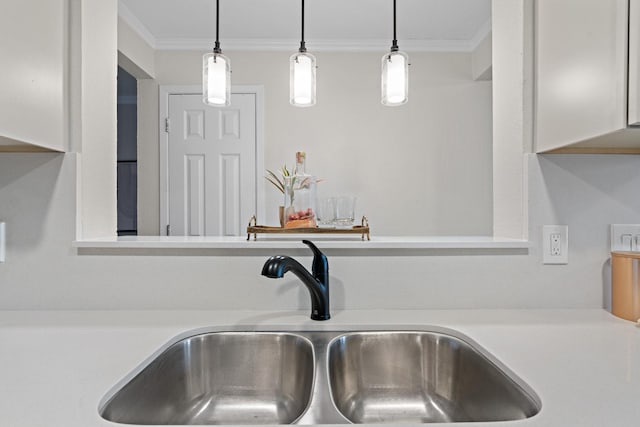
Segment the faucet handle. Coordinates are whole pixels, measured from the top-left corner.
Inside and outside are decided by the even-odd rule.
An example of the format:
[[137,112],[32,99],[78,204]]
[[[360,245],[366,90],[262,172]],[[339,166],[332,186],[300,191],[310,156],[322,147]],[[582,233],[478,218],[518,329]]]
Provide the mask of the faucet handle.
[[328,271],[328,262],[327,258],[319,249],[314,243],[308,240],[304,240],[301,242],[305,244],[313,251],[314,257],[312,265],[312,272],[315,278],[319,280],[322,284],[328,284],[328,280],[329,276]]

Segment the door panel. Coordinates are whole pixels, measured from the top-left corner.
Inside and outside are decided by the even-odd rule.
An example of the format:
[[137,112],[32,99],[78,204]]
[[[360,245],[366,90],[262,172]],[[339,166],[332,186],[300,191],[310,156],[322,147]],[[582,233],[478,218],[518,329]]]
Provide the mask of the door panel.
[[232,94],[232,107],[218,108],[203,105],[200,94],[171,94],[169,98],[169,116],[171,127],[169,134],[168,160],[169,180],[169,222],[172,235],[202,236],[207,235],[242,235],[241,227],[256,211],[256,102],[254,94]]

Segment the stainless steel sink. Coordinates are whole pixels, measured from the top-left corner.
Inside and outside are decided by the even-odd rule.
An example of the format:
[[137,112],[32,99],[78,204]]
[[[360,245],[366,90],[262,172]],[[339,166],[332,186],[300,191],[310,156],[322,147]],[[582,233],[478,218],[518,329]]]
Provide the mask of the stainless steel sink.
[[136,424],[288,424],[296,420],[308,406],[312,389],[315,363],[312,344],[302,336],[284,333],[251,333],[232,332],[228,333],[211,333],[187,338],[169,347],[113,396],[101,410],[102,418],[119,423]]
[[531,395],[502,370],[470,345],[456,337],[430,332],[366,332],[345,334],[334,339],[330,345],[328,360],[330,388],[337,409],[352,423],[389,423],[408,422],[421,423],[444,422],[499,421],[523,419],[535,415],[539,410],[539,406]]
[[138,368],[106,395],[99,410],[102,417],[113,422],[139,425],[240,424],[321,424],[490,421],[523,419],[535,415],[540,409],[540,401],[529,387],[491,355],[462,334],[441,328],[431,330],[353,331],[258,332],[210,331],[170,342],[147,364]]

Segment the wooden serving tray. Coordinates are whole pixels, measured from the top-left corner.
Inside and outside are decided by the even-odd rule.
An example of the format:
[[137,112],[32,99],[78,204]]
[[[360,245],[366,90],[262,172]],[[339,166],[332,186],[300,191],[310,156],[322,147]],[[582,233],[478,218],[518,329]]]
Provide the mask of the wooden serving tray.
[[303,228],[287,228],[272,226],[256,225],[256,216],[254,215],[250,220],[247,230],[247,238],[248,242],[252,233],[255,241],[257,239],[257,234],[360,234],[362,240],[370,240],[370,229],[367,218],[363,215],[361,225],[357,225],[350,228],[309,227]]

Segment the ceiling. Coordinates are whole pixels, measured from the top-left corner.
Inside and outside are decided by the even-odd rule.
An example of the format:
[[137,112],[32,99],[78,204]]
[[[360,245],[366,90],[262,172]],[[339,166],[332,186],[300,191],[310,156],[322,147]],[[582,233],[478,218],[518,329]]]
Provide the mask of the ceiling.
[[[397,0],[397,36],[401,50],[472,51],[490,30],[491,0]],[[378,50],[390,47],[393,31],[392,22],[393,4],[392,0],[306,0],[305,5],[305,38],[309,50]],[[215,39],[215,0],[119,0],[119,15],[155,49],[210,49]],[[220,40],[223,50],[290,50],[298,47],[300,39],[301,0],[220,0]]]

